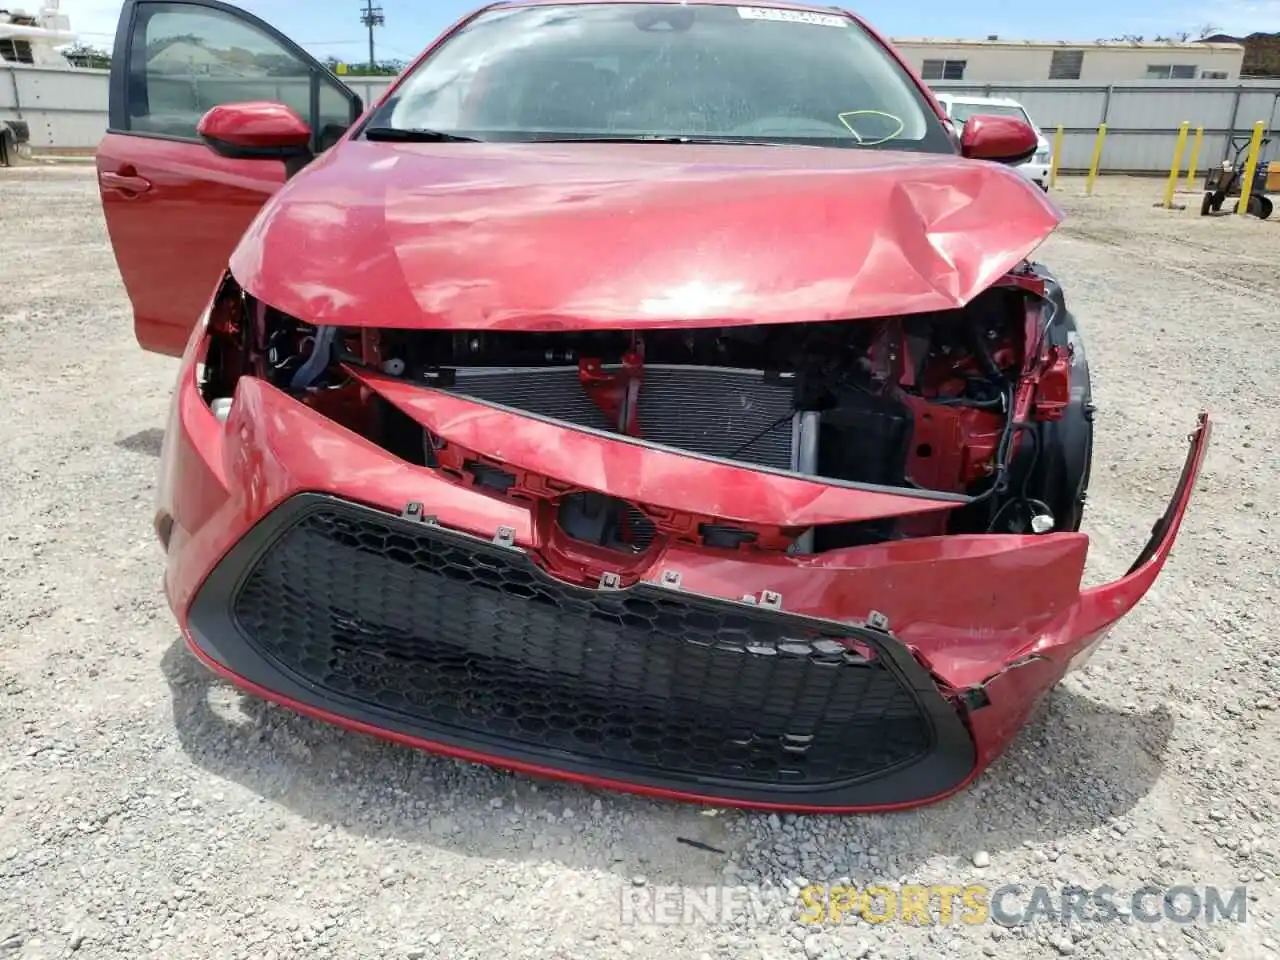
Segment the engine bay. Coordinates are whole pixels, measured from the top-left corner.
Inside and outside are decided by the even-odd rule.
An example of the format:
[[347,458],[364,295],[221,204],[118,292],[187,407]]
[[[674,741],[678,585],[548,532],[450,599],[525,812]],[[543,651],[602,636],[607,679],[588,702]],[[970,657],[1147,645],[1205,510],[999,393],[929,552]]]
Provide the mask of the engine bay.
[[[496,496],[530,500],[529,482],[478,451],[460,451],[352,380],[351,369],[370,370],[540,419],[760,469],[870,488],[958,495],[964,502],[953,508],[876,522],[832,524],[770,537],[709,522],[697,524],[695,539],[707,546],[735,549],[777,546],[800,555],[909,537],[967,533],[1036,533],[1079,528],[1088,480],[1093,428],[1087,365],[1056,281],[1042,271],[1027,283],[997,284],[960,310],[867,320],[687,329],[538,332],[312,328],[240,294],[239,308],[215,313],[202,381],[207,402],[232,396],[235,378],[246,373],[262,377],[404,458]],[[640,508],[595,491],[567,490],[554,497],[559,526],[572,540],[634,554],[676,527]]]

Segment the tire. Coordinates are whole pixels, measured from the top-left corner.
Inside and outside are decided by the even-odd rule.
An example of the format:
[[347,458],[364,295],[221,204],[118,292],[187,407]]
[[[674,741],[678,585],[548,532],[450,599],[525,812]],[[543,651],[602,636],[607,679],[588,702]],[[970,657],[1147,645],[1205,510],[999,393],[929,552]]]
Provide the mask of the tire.
[[1225,197],[1225,193],[1216,191],[1213,194],[1213,200],[1211,206],[1212,211],[1217,212],[1221,210]]
[[1064,308],[1048,331],[1048,344],[1075,348],[1071,368],[1070,401],[1062,419],[1041,424],[1041,460],[1037,473],[1056,520],[1055,529],[1063,532],[1080,530],[1090,481],[1093,451],[1094,421],[1090,370],[1084,343],[1073,315]]
[[1248,213],[1262,220],[1268,219],[1273,210],[1273,205],[1269,198],[1260,195],[1250,196],[1248,207]]
[[1208,216],[1212,209],[1213,199],[1213,194],[1210,192],[1205,192],[1200,209],[1200,216]]

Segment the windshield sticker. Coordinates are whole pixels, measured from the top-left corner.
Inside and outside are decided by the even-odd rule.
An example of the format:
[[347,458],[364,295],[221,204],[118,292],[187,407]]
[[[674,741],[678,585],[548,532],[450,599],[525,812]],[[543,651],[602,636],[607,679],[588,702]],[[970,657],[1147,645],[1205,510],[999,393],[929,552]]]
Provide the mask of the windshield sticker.
[[801,23],[842,28],[847,26],[847,18],[839,16],[796,10],[756,7],[740,7],[736,8],[740,17],[746,19]]
[[837,118],[849,131],[860,146],[877,146],[897,137],[905,129],[905,122],[898,116],[882,111],[870,109],[841,112]]

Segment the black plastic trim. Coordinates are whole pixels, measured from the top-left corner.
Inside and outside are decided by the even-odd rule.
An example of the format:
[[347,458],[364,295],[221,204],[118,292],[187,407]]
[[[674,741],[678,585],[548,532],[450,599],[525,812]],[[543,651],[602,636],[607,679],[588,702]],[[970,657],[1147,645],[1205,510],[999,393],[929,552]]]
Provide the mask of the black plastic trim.
[[[189,636],[201,651],[232,674],[287,699],[389,732],[480,754],[500,763],[504,760],[651,789],[676,791],[743,803],[776,803],[815,808],[869,807],[925,801],[957,787],[972,773],[977,752],[961,716],[940,693],[929,675],[904,646],[885,631],[683,592],[680,597],[694,605],[749,612],[855,639],[875,651],[893,677],[912,695],[932,732],[932,748],[917,760],[856,780],[826,785],[783,785],[693,776],[664,776],[613,766],[558,750],[544,750],[480,735],[461,734],[455,728],[437,729],[411,717],[317,686],[262,655],[240,628],[232,611],[235,598],[259,559],[294,525],[315,511],[336,512],[422,533],[422,523],[325,494],[305,493],[290,498],[257,523],[218,564],[198,592],[188,614]],[[431,535],[464,544],[470,549],[521,550],[435,526]],[[626,589],[636,597],[670,597],[670,588],[644,582]],[[551,578],[528,559],[538,576]],[[596,591],[570,587],[587,595]]]
[[309,148],[271,146],[267,147],[255,147],[233,144],[211,137],[198,138],[220,155],[233,159],[263,159],[288,161],[303,157],[312,158]]

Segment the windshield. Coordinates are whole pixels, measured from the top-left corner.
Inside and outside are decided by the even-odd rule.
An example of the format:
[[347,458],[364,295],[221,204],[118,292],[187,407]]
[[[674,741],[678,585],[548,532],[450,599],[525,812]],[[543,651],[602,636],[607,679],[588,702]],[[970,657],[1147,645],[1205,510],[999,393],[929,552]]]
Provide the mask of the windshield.
[[975,115],[991,115],[1011,117],[1022,120],[1030,125],[1034,126],[1025,111],[1017,105],[959,102],[952,102],[950,107],[949,114],[957,123],[962,124]]
[[456,32],[410,74],[366,126],[425,130],[483,140],[530,140],[650,137],[706,138],[955,152],[944,127],[906,71],[853,20],[840,14],[702,4],[593,3],[520,7],[488,10]]

